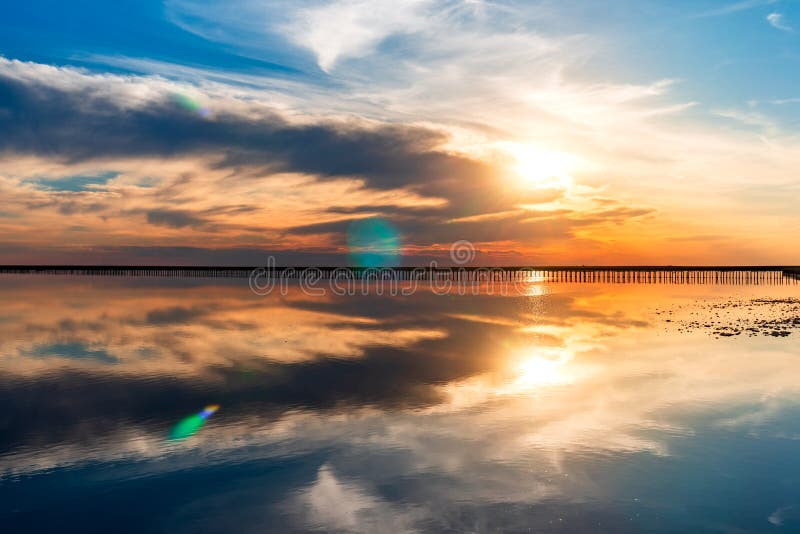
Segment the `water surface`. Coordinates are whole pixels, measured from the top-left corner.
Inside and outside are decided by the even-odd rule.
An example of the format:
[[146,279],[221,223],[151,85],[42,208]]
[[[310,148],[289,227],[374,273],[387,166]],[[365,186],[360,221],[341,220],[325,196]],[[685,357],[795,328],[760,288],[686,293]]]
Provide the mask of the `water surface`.
[[[0,402],[0,519],[4,532],[679,532],[800,531],[800,348],[790,320],[786,335],[753,335],[735,321],[769,321],[792,312],[800,293],[798,285],[530,284],[524,294],[439,295],[421,288],[412,295],[311,296],[293,286],[284,294],[254,295],[244,281],[25,276],[0,277]],[[722,322],[741,334],[720,336]]]

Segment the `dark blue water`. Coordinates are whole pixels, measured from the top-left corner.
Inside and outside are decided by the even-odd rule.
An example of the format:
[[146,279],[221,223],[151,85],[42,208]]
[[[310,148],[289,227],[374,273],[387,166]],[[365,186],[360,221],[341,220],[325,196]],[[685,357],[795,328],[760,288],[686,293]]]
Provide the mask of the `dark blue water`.
[[[0,278],[0,531],[14,532],[800,532],[800,332],[772,324],[800,311],[799,286],[550,285],[533,282],[524,294],[438,295],[423,288],[408,296],[306,294],[297,287],[266,296],[254,295],[244,282],[152,280],[22,276]],[[761,320],[790,333],[774,336],[745,328]],[[717,335],[721,325],[740,334]]]

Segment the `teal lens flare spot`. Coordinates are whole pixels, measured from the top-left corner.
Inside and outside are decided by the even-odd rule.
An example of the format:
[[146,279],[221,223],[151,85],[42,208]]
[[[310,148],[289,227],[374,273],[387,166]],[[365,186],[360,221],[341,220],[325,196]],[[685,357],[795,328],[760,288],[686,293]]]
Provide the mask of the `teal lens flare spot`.
[[195,415],[187,417],[176,424],[171,431],[169,436],[171,440],[183,440],[196,434],[205,423],[206,419],[196,413]]
[[353,221],[347,229],[347,244],[351,261],[355,266],[364,267],[380,267],[398,265],[401,253],[399,234],[396,228],[390,223],[382,219],[372,218]]

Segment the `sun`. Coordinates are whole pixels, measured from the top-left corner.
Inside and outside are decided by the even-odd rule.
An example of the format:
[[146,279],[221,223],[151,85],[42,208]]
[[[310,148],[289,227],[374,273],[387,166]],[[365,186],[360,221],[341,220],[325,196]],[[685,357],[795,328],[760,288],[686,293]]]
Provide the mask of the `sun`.
[[574,155],[567,152],[546,150],[541,149],[531,145],[514,143],[508,145],[507,149],[514,161],[513,169],[521,184],[529,188],[548,189],[566,189],[574,185],[574,180],[570,173],[575,166],[577,159]]
[[561,349],[547,349],[538,347],[534,349],[521,349],[510,358],[509,365],[510,379],[496,390],[500,394],[508,394],[517,395],[537,391],[545,387],[571,384],[575,379],[569,365],[573,358],[573,354],[569,351]]

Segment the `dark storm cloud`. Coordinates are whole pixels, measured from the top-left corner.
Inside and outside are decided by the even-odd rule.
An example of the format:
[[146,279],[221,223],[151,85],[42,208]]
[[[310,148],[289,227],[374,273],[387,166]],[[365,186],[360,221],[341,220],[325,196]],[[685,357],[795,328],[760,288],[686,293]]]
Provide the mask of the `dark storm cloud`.
[[101,202],[86,201],[73,193],[56,193],[56,195],[47,200],[41,200],[25,202],[24,205],[27,209],[32,210],[51,208],[55,207],[61,215],[66,215],[96,213],[104,211],[109,208],[108,204]]
[[437,206],[433,207],[425,206],[421,207],[413,206],[400,206],[384,204],[379,204],[375,205],[349,206],[331,206],[326,209],[327,213],[347,215],[358,215],[379,213],[385,215],[413,216],[420,217],[441,216],[441,208]]
[[176,228],[181,228],[191,226],[199,226],[205,224],[205,220],[189,211],[181,210],[170,210],[159,209],[155,210],[151,210],[146,213],[147,222],[154,225]]
[[209,248],[182,246],[98,246],[76,249],[66,245],[45,247],[15,243],[0,242],[0,263],[9,264],[57,264],[86,265],[99,264],[122,265],[266,265],[268,256],[274,257],[279,265],[346,265],[346,258],[334,252],[308,250],[304,251],[288,250],[271,251],[255,248]]
[[[250,205],[246,199],[232,199],[237,204],[200,209],[179,202],[202,171],[187,172],[155,193],[161,202],[145,207],[113,210],[113,195],[103,196],[103,184],[90,182],[82,175],[37,184],[50,198],[27,202],[32,209],[55,206],[64,215],[106,212],[103,217],[134,215],[153,225],[188,231],[227,234],[233,247],[238,243],[287,243],[292,236],[325,236],[312,243],[325,243],[325,250],[285,253],[278,251],[171,249],[175,257],[166,256],[159,247],[129,247],[124,251],[95,247],[93,264],[116,258],[130,262],[261,264],[273,253],[281,263],[292,265],[346,264],[342,252],[348,227],[355,218],[375,216],[387,219],[399,229],[401,242],[412,255],[418,247],[435,246],[437,250],[456,241],[524,243],[523,250],[574,237],[575,228],[606,222],[624,223],[628,219],[650,215],[649,211],[606,203],[601,210],[581,214],[571,210],[532,212],[529,206],[556,201],[563,196],[563,190],[528,190],[512,185],[491,165],[440,149],[448,136],[432,129],[398,124],[377,124],[359,120],[292,123],[279,114],[240,101],[218,100],[208,111],[186,98],[170,94],[146,78],[135,80],[87,75],[67,70],[36,71],[30,64],[0,63],[0,157],[33,155],[67,163],[101,163],[130,158],[201,158],[206,165],[227,169],[224,181],[254,180],[277,171],[312,174],[318,179],[362,178],[366,188],[387,190],[404,188],[442,203],[419,206],[393,205],[384,198],[354,206],[343,199],[325,210],[316,224],[288,227],[291,222],[260,219],[258,224],[230,223],[229,215],[263,211],[268,205]],[[418,255],[406,263],[426,263],[428,259]],[[159,94],[145,101],[132,93]],[[12,263],[27,261],[28,254],[11,258]],[[35,255],[41,257],[53,255],[42,249]],[[72,262],[61,254],[57,263]],[[0,247],[0,258],[10,255]]]
[[152,325],[186,324],[208,315],[214,311],[212,307],[196,307],[175,306],[167,308],[151,310],[146,313],[146,323]]
[[[505,218],[488,222],[480,220],[469,220],[454,222],[443,220],[441,216],[409,216],[399,213],[392,216],[391,220],[402,236],[408,236],[415,245],[424,246],[438,244],[448,244],[458,240],[467,239],[477,243],[494,241],[500,236],[505,239],[519,239],[531,243],[541,243],[553,239],[571,237],[571,229],[577,224],[569,215],[576,215],[568,211],[558,213],[556,218],[550,213],[537,215],[531,212],[520,211],[508,214]],[[349,227],[355,219],[347,219],[300,226],[289,229],[287,233],[298,235],[307,235],[330,234],[338,239],[338,244],[343,244]]]
[[[0,443],[0,453],[26,446],[38,446],[83,440],[92,441],[123,430],[134,421],[154,432],[163,431],[165,435],[170,425],[212,401],[225,406],[225,417],[233,418],[255,414],[275,419],[287,409],[300,407],[317,410],[367,405],[390,409],[424,406],[441,400],[435,385],[450,380],[464,378],[480,370],[485,363],[479,350],[489,350],[485,332],[473,328],[463,338],[445,343],[457,343],[463,360],[455,367],[441,342],[423,343],[420,351],[370,347],[359,360],[325,359],[305,363],[281,364],[255,361],[241,362],[241,367],[209,368],[206,376],[195,380],[168,376],[125,377],[112,375],[98,368],[93,372],[66,370],[49,374],[36,381],[18,380],[9,376],[0,376],[0,402],[17,407],[16,413],[36,413],[42,415],[34,419],[8,415],[0,421],[4,430]],[[463,352],[471,345],[473,353]]]
[[178,101],[166,95],[142,105],[125,105],[101,83],[79,88],[58,86],[55,79],[52,83],[20,79],[0,70],[0,154],[32,154],[72,162],[131,157],[168,157],[186,155],[216,156],[218,167],[254,167],[274,171],[289,171],[315,174],[324,177],[358,176],[364,178],[371,187],[388,189],[412,185],[421,191],[435,193],[483,180],[492,172],[480,162],[434,150],[435,146],[446,139],[442,134],[428,129],[396,125],[369,126],[343,123],[291,124],[277,114],[258,111],[248,116],[216,110],[212,120],[181,106]]
[[[486,354],[496,354],[502,343],[516,340],[529,342],[531,338],[518,330],[521,310],[530,311],[531,296],[465,295],[449,299],[424,290],[411,299],[388,299],[378,294],[358,295],[343,299],[300,299],[295,302],[279,299],[262,301],[264,307],[276,305],[340,316],[345,322],[354,317],[374,318],[376,326],[364,321],[358,328],[444,330],[447,336],[420,341],[407,348],[368,346],[358,358],[348,358],[324,348],[309,361],[283,362],[263,358],[258,349],[234,356],[227,365],[204,364],[196,359],[198,374],[110,373],[118,361],[108,341],[120,324],[135,325],[144,330],[159,326],[174,326],[139,347],[139,355],[145,360],[160,354],[176,353],[176,336],[186,336],[184,325],[208,324],[213,318],[252,304],[252,294],[235,291],[196,305],[143,306],[110,318],[105,313],[87,321],[73,318],[76,302],[56,298],[50,310],[51,322],[43,322],[37,313],[21,317],[28,338],[21,346],[33,341],[33,348],[23,354],[45,360],[57,356],[81,362],[81,369],[67,369],[57,366],[33,380],[7,372],[0,373],[0,404],[16,408],[0,412],[0,452],[56,444],[99,443],[108,436],[135,426],[166,435],[170,425],[212,401],[225,407],[218,417],[230,420],[252,416],[274,418],[291,409],[336,410],[360,405],[389,410],[430,405],[441,401],[439,385],[458,381],[492,370],[497,362]],[[574,295],[555,292],[538,298],[544,323],[555,326],[587,322],[622,328],[638,328],[646,324],[616,310],[590,310]],[[176,286],[189,280],[116,279],[92,282],[117,294],[132,296],[140,290]],[[40,292],[33,299],[50,298],[54,287],[63,287],[63,281],[33,279],[7,282],[13,296],[31,298],[31,287]],[[227,322],[214,325],[217,333],[241,334],[243,325]],[[279,330],[261,334],[265,347],[284,336]],[[495,323],[466,321],[461,314],[496,319]],[[563,344],[563,339],[536,337],[537,343]],[[55,342],[51,340],[54,324],[63,335]],[[214,294],[199,286],[194,295]],[[100,296],[94,304],[102,306],[105,300]],[[74,287],[83,287],[84,282],[75,280]],[[36,418],[18,416],[35,412]],[[216,286],[227,282],[215,279]]]

